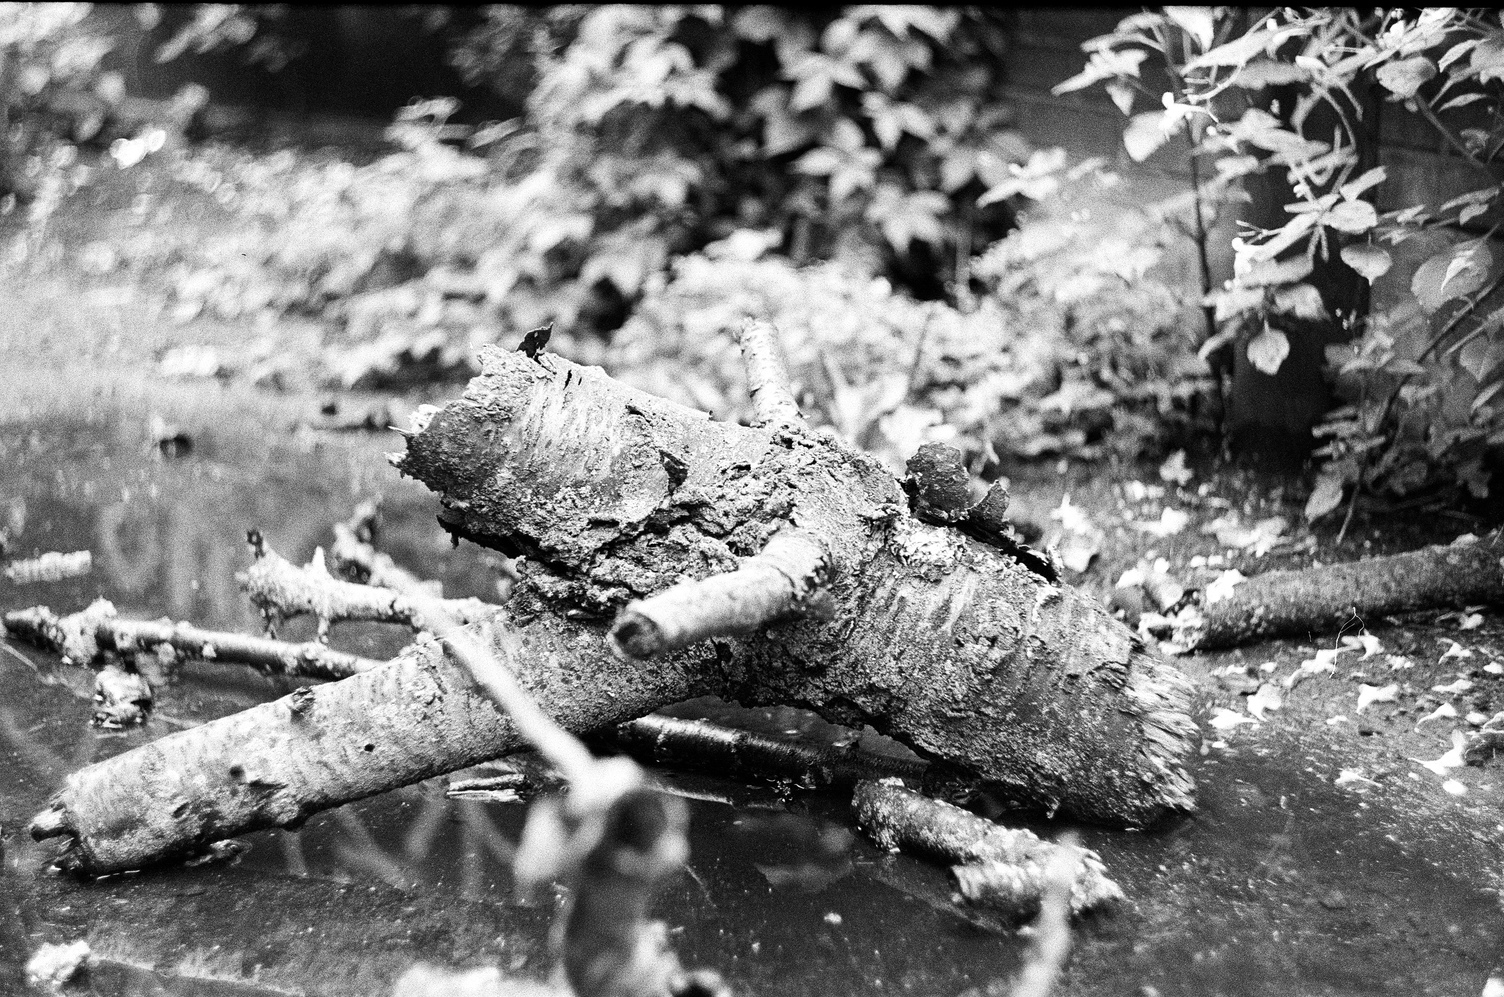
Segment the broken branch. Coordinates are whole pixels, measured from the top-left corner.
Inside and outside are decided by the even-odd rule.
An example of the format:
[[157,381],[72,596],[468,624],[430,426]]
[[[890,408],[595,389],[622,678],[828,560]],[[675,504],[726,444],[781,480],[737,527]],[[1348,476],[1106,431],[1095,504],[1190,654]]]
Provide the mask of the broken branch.
[[125,655],[161,646],[171,647],[175,654],[198,659],[247,664],[266,674],[336,680],[377,667],[382,662],[338,651],[316,642],[294,643],[227,632],[203,630],[184,622],[131,620],[118,618],[115,606],[101,598],[82,611],[60,617],[43,605],[4,614],[6,631],[60,655],[65,663],[98,664],[112,651]]
[[772,429],[783,427],[803,428],[806,424],[792,391],[791,381],[780,353],[776,330],[770,323],[749,318],[745,320],[737,338],[742,352],[749,394],[754,407],[754,426]]
[[[1064,847],[1044,840],[1026,830],[1005,828],[956,806],[907,789],[895,780],[859,782],[852,801],[858,823],[880,847],[914,852],[948,862],[964,899],[1022,917],[1036,912],[1049,882],[1049,869]],[[1108,877],[1099,857],[1088,849],[1077,849],[1071,857],[1070,909],[1076,914],[1123,897],[1122,889]]]
[[1210,649],[1235,646],[1263,639],[1321,633],[1341,626],[1355,616],[1368,620],[1397,613],[1435,607],[1504,603],[1504,552],[1497,533],[1487,540],[1431,546],[1410,552],[1300,570],[1271,571],[1239,582],[1222,598],[1187,607],[1175,617],[1175,641],[1188,649]]
[[[305,614],[315,616],[321,641],[335,621],[350,620],[400,623],[420,629],[429,625],[411,594],[422,586],[414,580],[414,587],[403,593],[394,588],[358,584],[333,577],[326,566],[322,549],[317,549],[309,565],[299,568],[268,547],[258,530],[247,534],[254,560],[250,567],[236,576],[243,590],[270,621]],[[489,618],[497,607],[475,598],[437,600],[437,605],[446,614],[464,625]]]
[[708,638],[752,633],[766,625],[798,615],[821,591],[830,561],[820,541],[798,530],[786,530],[774,535],[761,552],[745,560],[736,570],[673,586],[654,596],[628,604],[617,617],[609,636],[614,651],[631,657],[646,658],[683,648]]

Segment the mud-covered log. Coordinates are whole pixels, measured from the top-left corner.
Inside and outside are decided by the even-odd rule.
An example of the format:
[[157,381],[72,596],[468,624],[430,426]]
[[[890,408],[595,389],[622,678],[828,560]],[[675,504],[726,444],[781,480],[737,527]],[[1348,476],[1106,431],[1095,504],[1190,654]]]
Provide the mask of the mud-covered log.
[[[513,598],[494,618],[520,682],[565,729],[580,734],[615,725],[684,699],[711,694],[750,705],[801,704],[850,727],[866,723],[1038,807],[1105,823],[1143,825],[1193,805],[1193,783],[1184,765],[1196,740],[1185,680],[1089,597],[1059,585],[997,548],[910,516],[901,486],[875,458],[790,424],[764,429],[712,422],[703,414],[632,389],[560,358],[491,349],[464,397],[420,418],[398,467],[443,495],[442,521],[455,533],[522,559]],[[65,863],[90,873],[130,868],[262,827],[295,825],[315,811],[493,758],[522,747],[514,728],[460,666],[430,641],[379,668],[160,740],[74,773],[33,829],[70,837]],[[609,650],[608,626],[622,607],[685,582],[734,571],[790,527],[817,538],[829,554],[822,611],[745,636],[717,636],[647,662],[617,659]]]
[[954,529],[918,521],[896,479],[875,459],[827,437],[784,424],[764,430],[710,421],[704,414],[628,388],[600,372],[555,357],[486,350],[481,377],[417,428],[398,466],[442,495],[444,523],[456,534],[522,559],[513,606],[519,618],[555,616],[579,621],[582,632],[603,625],[626,605],[681,583],[733,571],[789,526],[819,539],[830,554],[825,611],[741,637],[715,637],[681,651],[686,668],[726,697],[752,705],[780,703],[809,706],[839,724],[871,726],[1044,808],[1104,822],[1141,825],[1194,803],[1185,763],[1195,739],[1184,679],[1093,600],[1038,573],[1016,558]]
[[1242,580],[1216,601],[1208,599],[1182,610],[1175,619],[1175,641],[1189,650],[1229,647],[1275,637],[1316,635],[1333,632],[1356,617],[1370,623],[1386,615],[1428,608],[1504,603],[1504,547],[1497,532],[1482,540],[1431,546],[1410,552],[1306,569],[1273,571]]

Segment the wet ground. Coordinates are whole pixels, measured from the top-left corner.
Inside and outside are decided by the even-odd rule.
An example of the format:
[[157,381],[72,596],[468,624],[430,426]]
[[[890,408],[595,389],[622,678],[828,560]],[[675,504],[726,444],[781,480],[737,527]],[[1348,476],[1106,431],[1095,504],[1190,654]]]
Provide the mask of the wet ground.
[[[1338,657],[1335,672],[1306,679],[1263,721],[1220,730],[1207,723],[1222,708],[1245,714],[1251,678],[1281,679],[1338,639],[1334,633],[1181,660],[1196,683],[1206,746],[1197,763],[1202,808],[1194,817],[1146,834],[1080,829],[1130,897],[1124,906],[1081,923],[1062,994],[1386,994],[1477,995],[1504,966],[1503,760],[1448,772],[1464,793],[1416,761],[1441,757],[1468,714],[1504,710],[1504,681],[1486,666],[1504,659],[1504,625],[1495,606],[1472,625],[1440,612],[1367,623],[1384,650]],[[49,873],[50,848],[31,843],[23,829],[67,771],[166,734],[286,693],[293,686],[221,666],[191,665],[141,728],[113,731],[90,726],[92,675],[33,648],[0,640],[0,995],[27,992],[22,967],[39,945],[87,939],[96,962],[74,993],[383,995],[417,961],[452,967],[495,965],[524,976],[546,976],[550,897],[524,903],[512,894],[509,864],[526,806],[446,798],[438,781],[317,815],[301,831],[252,834],[235,860],[79,882]],[[12,535],[10,556],[90,549],[93,571],[77,579],[21,586],[0,579],[0,611],[41,603],[66,613],[104,595],[126,615],[253,632],[260,623],[233,581],[249,560],[244,531],[256,526],[291,560],[305,560],[362,498],[385,495],[386,550],[454,595],[493,596],[503,567],[491,553],[451,544],[434,522],[433,497],[389,468],[382,451],[400,448],[395,434],[318,431],[325,398],[312,391],[260,392],[211,378],[164,380],[153,360],[184,337],[232,351],[252,334],[228,324],[174,328],[130,278],[79,274],[66,254],[40,255],[0,276],[0,526]],[[840,795],[780,793],[705,776],[667,775],[693,802],[691,863],[657,904],[685,961],[722,970],[739,994],[1003,994],[1026,940],[980,931],[952,908],[945,871],[911,858],[882,854],[854,831]],[[1250,523],[1278,511],[1299,522],[1299,497],[1227,471],[1202,472],[1183,488],[1162,485],[1152,467],[1022,471],[1015,485],[1017,515],[1046,531],[1064,492],[1107,533],[1084,583],[1105,595],[1118,574],[1151,551],[1177,569],[1224,550],[1197,527],[1231,511]],[[1494,524],[1448,515],[1370,521],[1361,511],[1341,548],[1325,528],[1312,546],[1232,559],[1246,570],[1404,549]],[[381,657],[404,643],[389,627],[337,627],[339,647]],[[1168,505],[1193,516],[1184,531],[1158,538],[1130,524],[1155,521]],[[1396,684],[1395,701],[1355,708],[1363,684]],[[291,323],[278,329],[278,351],[318,336]],[[809,726],[791,713],[755,715],[767,729]],[[1416,723],[1447,701],[1458,717]],[[1435,693],[1461,678],[1472,684],[1464,693]],[[343,411],[380,400],[342,396]]]
[[[1265,724],[1207,731],[1199,815],[1151,834],[1084,830],[1131,901],[1082,925],[1063,992],[1086,994],[1477,994],[1503,957],[1497,767],[1460,771],[1470,793],[1456,798],[1406,756],[1433,758],[1446,748],[1447,723],[1411,731],[1421,712],[1400,699],[1343,724],[1326,718],[1354,712],[1356,651],[1337,675],[1308,679]],[[547,973],[548,899],[523,906],[511,894],[508,864],[525,805],[445,799],[440,783],[417,786],[316,817],[302,831],[253,834],[234,863],[168,868],[83,884],[47,872],[50,848],[30,843],[23,826],[67,771],[164,734],[287,692],[289,684],[200,664],[163,692],[146,726],[115,732],[89,726],[91,674],[13,642],[0,655],[0,826],[5,855],[0,920],[0,992],[22,992],[21,965],[41,943],[87,939],[97,959],[84,994],[378,994],[416,960],[457,967],[493,963],[528,976]],[[388,550],[457,594],[488,595],[501,573],[485,551],[449,548],[425,491],[386,469],[384,436],[298,431],[287,407],[258,395],[202,386],[213,404],[159,395],[152,406],[122,390],[61,410],[10,408],[0,432],[0,510],[15,534],[13,557],[45,550],[93,550],[93,572],[64,582],[0,587],[0,609],[42,603],[66,612],[103,594],[129,616],[186,618],[208,627],[253,630],[258,622],[232,580],[248,560],[243,532],[258,525],[287,556],[305,559],[362,497],[386,495]],[[883,855],[852,830],[843,798],[830,794],[786,795],[702,776],[676,776],[694,802],[691,865],[658,904],[686,961],[722,969],[741,993],[1000,993],[1023,942],[977,930],[950,908],[944,871],[907,857]],[[1470,631],[1422,620],[1374,632],[1415,663],[1403,678],[1420,690],[1461,670],[1477,676],[1476,699],[1498,680],[1479,666],[1499,656],[1498,621]],[[1287,675],[1311,650],[1283,643],[1185,661],[1203,689],[1203,706],[1239,704],[1238,684],[1219,674],[1230,664],[1273,661]],[[341,645],[379,656],[399,646],[402,635],[371,625],[338,632]],[[1102,479],[1074,481],[1076,501],[1110,522],[1119,488]],[[176,422],[180,442],[164,455],[152,412]],[[1453,637],[1475,653],[1431,668]],[[1058,480],[1020,503],[1053,504],[1066,483]],[[1335,783],[1342,768],[1360,768],[1369,782]]]

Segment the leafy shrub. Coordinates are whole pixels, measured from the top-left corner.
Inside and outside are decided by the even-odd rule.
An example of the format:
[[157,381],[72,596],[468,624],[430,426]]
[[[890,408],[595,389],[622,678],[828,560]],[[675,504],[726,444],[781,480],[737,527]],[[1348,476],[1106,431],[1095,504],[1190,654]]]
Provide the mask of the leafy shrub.
[[960,291],[971,250],[1007,228],[1006,207],[976,208],[976,198],[1029,151],[1011,130],[1000,86],[1003,35],[995,16],[983,12],[915,7],[784,8],[612,7],[494,8],[457,54],[456,64],[474,80],[489,80],[503,93],[528,92],[524,125],[497,143],[499,153],[527,186],[532,204],[487,279],[547,297],[566,326],[588,296],[605,293],[625,303],[674,255],[689,252],[741,226],[777,230],[787,253],[799,262],[837,257],[868,273],[888,272],[934,297],[953,259],[961,260]]
[[[1496,11],[1443,8],[1424,9],[1288,8],[1252,20],[1233,10],[1167,8],[1124,18],[1115,31],[1086,45],[1091,57],[1084,71],[1056,89],[1063,92],[1102,82],[1129,120],[1123,139],[1132,157],[1143,160],[1175,133],[1189,134],[1201,159],[1216,164],[1208,193],[1215,195],[1256,172],[1281,171],[1293,190],[1286,222],[1271,230],[1249,232],[1235,243],[1235,277],[1213,297],[1223,340],[1235,341],[1260,371],[1278,371],[1301,323],[1341,321],[1355,338],[1327,352],[1345,404],[1318,428],[1325,464],[1307,515],[1317,517],[1337,507],[1347,486],[1402,494],[1441,482],[1460,482],[1479,498],[1488,494],[1488,450],[1504,444],[1504,308],[1479,309],[1499,283],[1487,234],[1466,229],[1475,219],[1495,217],[1504,190],[1492,165],[1504,144],[1498,80],[1504,78],[1504,31]],[[1483,186],[1447,201],[1378,213],[1370,199],[1388,178],[1384,167],[1369,166],[1374,152],[1365,117],[1377,112],[1362,98],[1366,91],[1382,95],[1386,112],[1412,115],[1479,172]],[[1338,258],[1375,287],[1372,311],[1335,316],[1310,278],[1317,261]],[[1140,72],[1151,55],[1162,63],[1168,92],[1153,93]],[[1132,112],[1141,95],[1151,97],[1155,109]]]
[[[112,43],[88,19],[91,3],[0,3],[0,206],[7,214],[21,199],[30,203],[34,219],[47,216],[70,189],[77,187],[76,154],[71,141],[92,139],[102,128],[109,108],[125,94],[121,76],[101,70]],[[58,114],[57,105],[78,94],[92,95],[91,112],[76,121]]]
[[728,336],[747,314],[776,323],[803,408],[810,418],[883,457],[896,472],[922,443],[943,440],[963,448],[976,472],[994,476],[1002,459],[1058,454],[1090,458],[1110,451],[1134,457],[1175,427],[1190,424],[1212,381],[1194,351],[1196,307],[1153,276],[1159,227],[1145,223],[1134,238],[1120,233],[1116,245],[1101,241],[1101,228],[1087,220],[1071,223],[1048,213],[1020,228],[979,260],[978,273],[991,289],[967,312],[941,302],[921,302],[895,291],[889,282],[831,263],[801,269],[766,253],[777,235],[745,230],[675,263],[671,277],[655,277],[638,309],[613,339],[603,360],[614,376],[722,417],[745,420],[750,414],[739,358]]

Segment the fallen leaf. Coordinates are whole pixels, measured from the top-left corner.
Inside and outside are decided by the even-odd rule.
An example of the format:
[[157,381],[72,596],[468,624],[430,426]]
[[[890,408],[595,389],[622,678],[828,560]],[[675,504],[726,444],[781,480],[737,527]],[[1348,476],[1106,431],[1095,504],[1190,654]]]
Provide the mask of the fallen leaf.
[[1365,659],[1382,650],[1382,646],[1378,638],[1368,633],[1358,635],[1351,635],[1342,637],[1340,642],[1355,650],[1361,648],[1364,652],[1361,658]]
[[1463,659],[1472,657],[1473,653],[1470,649],[1464,648],[1453,639],[1448,650],[1441,655],[1440,662],[1454,657]]
[[1443,703],[1436,710],[1417,721],[1415,728],[1418,731],[1421,725],[1432,720],[1457,718],[1458,713],[1454,706],[1449,703]]
[[1413,662],[1408,658],[1402,655],[1391,654],[1386,656],[1386,660],[1391,670],[1399,670],[1408,669],[1413,667]]
[[1337,715],[1326,719],[1325,724],[1330,725],[1335,725],[1339,723],[1348,722],[1349,718],[1344,715]]
[[1364,683],[1359,688],[1357,712],[1361,712],[1369,705],[1376,703],[1395,702],[1399,688],[1396,683],[1381,687],[1377,687]]
[[1167,506],[1162,512],[1159,520],[1146,522],[1137,521],[1130,524],[1136,529],[1160,538],[1180,533],[1189,522],[1190,518],[1187,513]]
[[1452,731],[1452,738],[1453,747],[1438,758],[1428,761],[1411,757],[1410,760],[1430,770],[1439,776],[1445,778],[1450,771],[1464,765],[1463,755],[1465,742],[1465,738],[1461,731]]
[[1454,779],[1448,779],[1442,783],[1442,789],[1451,795],[1460,797],[1467,793],[1467,787],[1459,781]]
[[1248,698],[1246,707],[1249,714],[1261,721],[1266,720],[1265,711],[1277,711],[1283,706],[1283,699],[1277,687],[1272,683],[1266,683],[1260,685],[1254,694]]
[[1473,613],[1464,616],[1459,623],[1459,629],[1466,631],[1476,629],[1482,626],[1483,621],[1483,617],[1481,613]]
[[1187,468],[1185,463],[1186,455],[1184,449],[1179,449],[1172,454],[1161,465],[1158,472],[1161,479],[1179,486],[1184,486],[1193,478],[1192,472]]
[[1218,731],[1226,731],[1243,724],[1255,724],[1259,722],[1253,718],[1237,712],[1220,707],[1209,721],[1210,725]]
[[1459,695],[1468,691],[1473,688],[1474,683],[1465,678],[1459,678],[1452,683],[1445,685],[1434,685],[1431,691],[1447,695]]
[[1318,649],[1313,658],[1302,661],[1298,670],[1284,680],[1285,689],[1290,689],[1312,675],[1321,674],[1331,674],[1335,672],[1335,658],[1350,649],[1347,648]]
[[1362,769],[1344,768],[1339,772],[1334,785],[1341,786],[1353,783],[1363,783],[1373,786],[1379,786],[1379,783],[1363,774]]
[[1497,662],[1491,662],[1483,666],[1483,670],[1488,673],[1494,675],[1499,675],[1504,674],[1504,665]]
[[1273,516],[1262,519],[1249,526],[1242,525],[1235,516],[1226,515],[1202,527],[1202,533],[1213,533],[1221,546],[1243,550],[1252,550],[1255,556],[1262,556],[1278,544],[1290,523],[1284,516]]
[[1207,585],[1204,591],[1204,600],[1208,606],[1230,598],[1236,585],[1246,580],[1246,576],[1236,569],[1228,569]]

